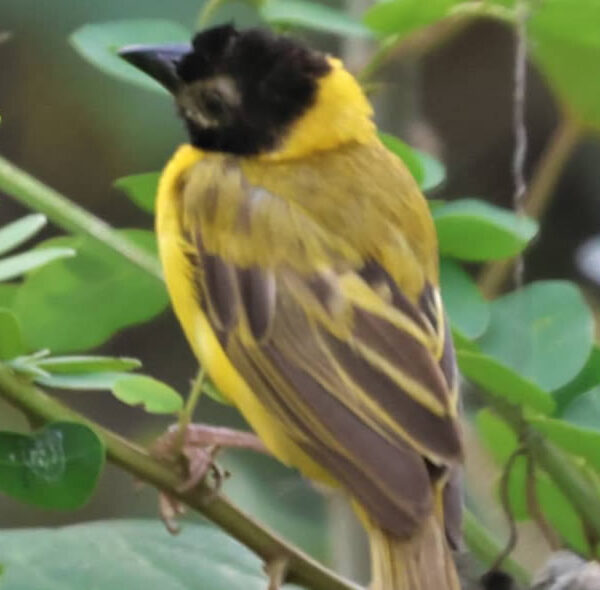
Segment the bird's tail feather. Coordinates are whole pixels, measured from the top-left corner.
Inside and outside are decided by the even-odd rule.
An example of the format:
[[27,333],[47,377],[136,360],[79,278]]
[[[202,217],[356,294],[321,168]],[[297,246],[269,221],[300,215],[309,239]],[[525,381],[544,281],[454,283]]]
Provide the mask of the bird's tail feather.
[[451,550],[446,539],[444,527],[433,512],[417,533],[409,539],[401,539],[393,536],[370,523],[368,530],[371,554],[372,582],[369,590],[457,590],[461,588]]

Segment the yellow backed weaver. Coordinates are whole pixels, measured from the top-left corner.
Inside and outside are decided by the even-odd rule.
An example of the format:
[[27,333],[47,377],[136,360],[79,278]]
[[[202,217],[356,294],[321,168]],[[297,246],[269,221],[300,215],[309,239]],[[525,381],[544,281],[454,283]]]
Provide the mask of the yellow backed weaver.
[[377,137],[371,108],[357,83],[338,60],[307,49],[295,41],[258,30],[239,31],[228,25],[198,33],[191,46],[135,47],[122,51],[123,57],[161,82],[172,94],[189,133],[190,144],[179,148],[161,176],[157,208],[157,228],[161,258],[173,305],[194,352],[217,386],[238,408],[274,455],[311,478],[347,489],[370,536],[373,590],[451,590],[459,587],[450,551],[460,539],[460,500],[455,474],[461,458],[455,360],[439,292],[436,236],[427,205],[403,163],[384,148]]

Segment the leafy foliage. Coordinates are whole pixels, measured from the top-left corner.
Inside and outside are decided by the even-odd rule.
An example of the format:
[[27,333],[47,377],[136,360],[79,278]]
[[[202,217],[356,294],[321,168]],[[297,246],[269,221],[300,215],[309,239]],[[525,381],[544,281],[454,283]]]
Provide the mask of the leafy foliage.
[[[17,293],[12,309],[19,318],[26,341],[30,349],[48,348],[58,353],[87,350],[104,342],[120,329],[151,319],[164,310],[169,301],[163,285],[130,262],[110,251],[102,252],[89,240],[83,237],[60,237],[45,243],[54,246],[75,248],[78,253],[76,257],[58,262],[29,274]],[[142,230],[124,230],[124,234],[140,246],[155,251],[153,234]]]

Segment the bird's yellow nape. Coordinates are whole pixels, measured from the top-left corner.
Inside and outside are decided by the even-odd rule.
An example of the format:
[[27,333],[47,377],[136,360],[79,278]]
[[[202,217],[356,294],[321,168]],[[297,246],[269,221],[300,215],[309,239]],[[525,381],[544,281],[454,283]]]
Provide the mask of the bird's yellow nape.
[[349,142],[367,143],[373,139],[376,129],[372,119],[373,110],[356,79],[345,69],[341,61],[329,56],[327,60],[331,67],[330,71],[318,81],[318,89],[315,103],[297,120],[293,123],[278,149],[259,155],[260,159],[273,161],[299,158],[320,151],[328,150]]

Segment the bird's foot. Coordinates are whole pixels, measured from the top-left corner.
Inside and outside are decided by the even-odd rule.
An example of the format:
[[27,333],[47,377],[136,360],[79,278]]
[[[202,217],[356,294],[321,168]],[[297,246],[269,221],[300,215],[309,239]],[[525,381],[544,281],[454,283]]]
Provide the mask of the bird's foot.
[[288,570],[288,557],[279,557],[265,564],[264,569],[269,578],[268,590],[280,590],[285,581]]
[[[165,462],[178,465],[182,472],[183,481],[176,488],[177,492],[183,494],[195,488],[211,475],[212,485],[206,494],[205,501],[209,503],[219,492],[223,482],[230,474],[219,467],[215,460],[217,453],[224,448],[244,448],[267,454],[266,448],[257,436],[251,433],[226,428],[200,424],[188,424],[183,433],[177,423],[155,442],[151,451],[154,456]],[[159,513],[169,532],[175,533],[179,530],[176,520],[184,511],[183,504],[172,496],[162,492],[159,498]]]

